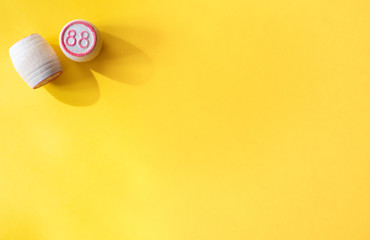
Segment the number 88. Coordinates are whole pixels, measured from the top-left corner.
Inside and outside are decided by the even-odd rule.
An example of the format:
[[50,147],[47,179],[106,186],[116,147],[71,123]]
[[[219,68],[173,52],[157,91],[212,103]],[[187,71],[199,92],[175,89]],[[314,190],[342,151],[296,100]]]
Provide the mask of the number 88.
[[[90,35],[87,31],[81,31],[80,33],[80,37],[82,37],[78,40],[78,44],[80,48],[87,48],[90,44],[90,43],[88,39]],[[76,31],[72,29],[69,29],[67,33],[67,38],[65,40],[67,45],[71,47],[76,45],[77,39],[76,41],[75,35],[76,37]],[[84,40],[86,41],[86,45],[82,45],[82,41]],[[73,40],[71,44],[69,41],[69,39],[71,39]]]

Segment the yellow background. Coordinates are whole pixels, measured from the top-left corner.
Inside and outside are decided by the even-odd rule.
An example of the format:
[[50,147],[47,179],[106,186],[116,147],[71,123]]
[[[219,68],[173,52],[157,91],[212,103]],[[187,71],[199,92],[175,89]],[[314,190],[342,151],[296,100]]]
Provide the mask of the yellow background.
[[[368,0],[347,1],[309,0],[184,0],[51,1],[2,0],[0,12],[0,239],[67,240],[123,239],[128,240],[235,240],[243,239],[264,240],[312,240],[370,240],[370,4]],[[22,38],[36,31],[52,44],[61,60],[64,71],[63,76],[43,88],[34,91],[26,85],[14,70],[8,54],[9,47]],[[96,61],[82,64],[70,61],[61,52],[58,45],[58,33],[66,23],[77,18],[89,20],[101,30],[104,43],[103,51]]]

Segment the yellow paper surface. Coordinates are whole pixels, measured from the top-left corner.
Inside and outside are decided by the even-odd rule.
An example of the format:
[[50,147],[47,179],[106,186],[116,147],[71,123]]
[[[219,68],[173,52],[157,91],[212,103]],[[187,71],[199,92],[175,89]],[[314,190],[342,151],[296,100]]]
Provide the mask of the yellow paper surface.
[[[369,240],[370,236],[370,6],[369,0],[347,1],[311,0],[218,0],[52,1],[2,0],[0,15],[0,240],[7,240],[99,240],[103,239],[148,240]],[[38,33],[51,43],[60,58],[64,71],[61,77],[41,89],[31,90],[13,68],[8,52],[9,46],[31,33]],[[95,24],[101,31],[104,45],[101,55],[91,63],[76,63],[66,58],[58,47],[58,35],[63,26],[72,19],[85,19]]]

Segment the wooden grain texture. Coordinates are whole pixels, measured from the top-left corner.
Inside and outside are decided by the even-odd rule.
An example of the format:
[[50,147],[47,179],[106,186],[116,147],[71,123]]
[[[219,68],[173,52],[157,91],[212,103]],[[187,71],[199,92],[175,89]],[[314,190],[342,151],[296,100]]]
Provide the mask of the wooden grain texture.
[[15,68],[18,73],[22,78],[31,88],[35,89],[40,87],[46,84],[59,76],[62,72],[62,68],[58,57],[53,49],[47,41],[38,34],[32,34],[22,39],[16,43],[9,49],[9,53],[12,61]]

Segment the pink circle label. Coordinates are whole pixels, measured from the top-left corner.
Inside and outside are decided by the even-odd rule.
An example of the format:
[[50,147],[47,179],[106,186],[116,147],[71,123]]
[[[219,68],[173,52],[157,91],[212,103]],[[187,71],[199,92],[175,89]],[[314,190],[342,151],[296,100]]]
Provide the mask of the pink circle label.
[[66,26],[64,28],[62,32],[60,42],[63,49],[69,54],[77,57],[81,57],[86,55],[90,53],[94,48],[96,44],[97,40],[96,32],[92,26],[86,22],[77,20],[71,22]]

